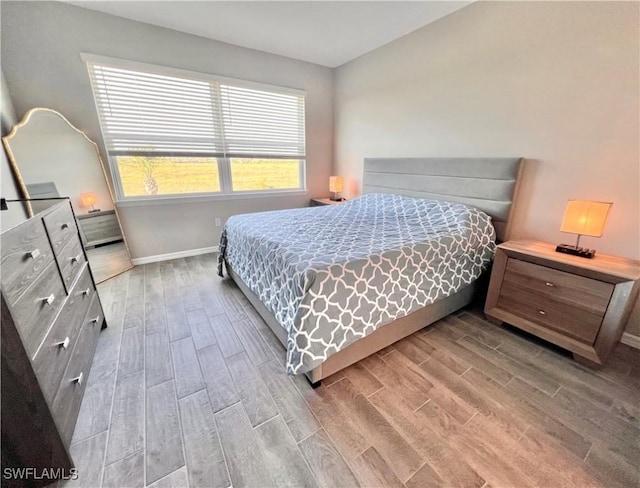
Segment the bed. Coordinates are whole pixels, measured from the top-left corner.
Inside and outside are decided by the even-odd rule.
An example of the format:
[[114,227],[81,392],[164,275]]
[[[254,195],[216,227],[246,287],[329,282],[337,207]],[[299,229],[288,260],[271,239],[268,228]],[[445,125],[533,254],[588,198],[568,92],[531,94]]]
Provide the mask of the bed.
[[364,161],[363,196],[341,205],[287,210],[235,216],[227,221],[220,242],[219,275],[225,269],[287,349],[287,373],[306,374],[312,384],[407,336],[468,304],[472,299],[477,279],[487,268],[495,250],[495,241],[506,240],[522,166],[520,158],[369,158]]

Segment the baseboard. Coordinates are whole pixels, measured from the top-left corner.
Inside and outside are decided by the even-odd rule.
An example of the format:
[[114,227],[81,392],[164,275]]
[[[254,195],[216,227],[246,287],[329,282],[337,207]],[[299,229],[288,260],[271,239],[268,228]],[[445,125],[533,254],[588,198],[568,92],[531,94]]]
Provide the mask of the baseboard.
[[132,265],[139,265],[175,259],[194,256],[209,253],[218,252],[218,246],[209,247],[189,250],[157,255],[136,258],[132,259]]
[[640,337],[625,332],[622,336],[621,341],[623,343],[629,346],[640,349]]

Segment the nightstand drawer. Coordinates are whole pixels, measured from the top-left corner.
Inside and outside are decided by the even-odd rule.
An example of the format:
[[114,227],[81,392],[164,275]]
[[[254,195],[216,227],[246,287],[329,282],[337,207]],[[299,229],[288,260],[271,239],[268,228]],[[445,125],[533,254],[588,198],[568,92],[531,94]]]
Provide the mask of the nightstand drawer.
[[587,344],[593,344],[596,338],[603,319],[603,313],[597,314],[592,313],[582,308],[577,308],[557,300],[531,292],[530,290],[507,283],[505,278],[498,299],[497,306],[501,309],[535,323],[557,331]]
[[83,240],[85,246],[93,246],[115,241],[122,240],[122,235],[118,221],[114,210],[82,215],[77,217]]
[[580,308],[600,316],[604,315],[614,289],[614,285],[593,279],[561,271],[513,258],[508,258],[504,278],[504,283],[519,288],[526,289],[538,294],[571,306]]
[[485,307],[485,314],[488,320],[497,325],[505,323],[515,326],[572,352],[576,360],[591,367],[602,365],[620,339],[640,288],[640,262],[601,254],[589,259],[563,254],[555,251],[555,245],[536,241],[507,241],[499,245],[496,251]]

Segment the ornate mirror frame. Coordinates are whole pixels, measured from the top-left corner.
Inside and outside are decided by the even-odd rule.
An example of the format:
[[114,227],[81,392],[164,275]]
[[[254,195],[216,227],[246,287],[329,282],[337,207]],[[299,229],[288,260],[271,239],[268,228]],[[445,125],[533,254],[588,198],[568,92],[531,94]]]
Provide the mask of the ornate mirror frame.
[[[130,265],[101,280],[96,280],[97,283],[111,278],[129,270],[134,267],[131,259],[131,255],[125,234],[122,225],[117,206],[115,205],[114,192],[112,187],[99,150],[97,143],[89,138],[85,133],[76,127],[63,115],[55,110],[41,107],[37,107],[29,110],[24,116],[20,122],[13,126],[9,134],[2,137],[3,146],[8,157],[9,163],[17,181],[23,198],[28,199],[32,198],[29,192],[25,181],[19,168],[19,164],[10,145],[11,140],[17,135],[20,129],[27,125],[34,114],[43,112],[50,113],[58,117],[68,125],[72,129],[83,137],[94,148],[97,160],[102,172],[108,193],[111,199],[116,219],[122,235],[122,239],[129,259]],[[34,213],[31,202],[27,201],[26,206],[29,217],[33,217]]]

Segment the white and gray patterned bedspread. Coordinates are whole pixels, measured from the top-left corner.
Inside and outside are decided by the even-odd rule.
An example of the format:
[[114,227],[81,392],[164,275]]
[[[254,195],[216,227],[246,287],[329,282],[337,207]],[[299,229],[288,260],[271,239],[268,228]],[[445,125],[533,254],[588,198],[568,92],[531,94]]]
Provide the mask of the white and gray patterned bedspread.
[[473,207],[436,200],[427,200],[387,194],[368,194],[341,205],[266,212],[234,216],[227,221],[220,240],[219,275],[224,259],[288,332],[287,369],[289,374],[308,372],[336,352],[390,322],[456,292],[479,277],[495,253],[495,233],[489,216]]

